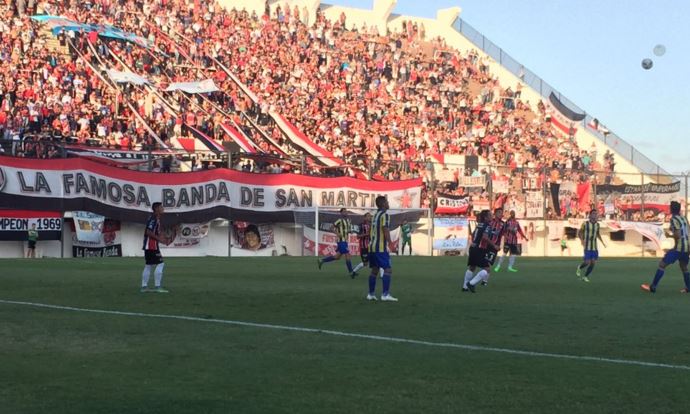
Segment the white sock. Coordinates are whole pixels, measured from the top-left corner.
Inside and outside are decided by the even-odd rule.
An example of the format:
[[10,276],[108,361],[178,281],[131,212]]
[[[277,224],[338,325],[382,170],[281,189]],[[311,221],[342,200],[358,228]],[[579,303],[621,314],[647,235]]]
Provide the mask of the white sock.
[[509,267],[512,268],[515,262],[516,258],[516,257],[511,255],[509,259]]
[[358,264],[353,270],[353,272],[357,272],[358,271],[364,267],[364,263],[362,262]]
[[499,256],[497,265],[495,266],[498,268],[500,268],[501,267],[503,262],[505,258],[505,255],[501,255],[503,256]]
[[161,283],[163,275],[163,273],[164,263],[161,263],[156,266],[154,273],[155,287],[161,287]]
[[488,283],[489,278],[490,274],[490,272],[485,270],[486,274],[483,279],[483,282]]
[[384,269],[383,268],[379,268],[379,277],[382,278],[383,278],[384,273]]
[[152,266],[147,265],[146,264],[142,273],[142,280],[141,287],[144,288],[148,287],[149,280]]
[[470,282],[471,284],[476,286],[479,283],[483,280],[484,280],[485,276],[488,276],[488,272],[486,270],[482,269]]
[[463,285],[463,289],[467,289],[467,285],[474,275],[473,271],[472,271],[468,269],[465,274]]

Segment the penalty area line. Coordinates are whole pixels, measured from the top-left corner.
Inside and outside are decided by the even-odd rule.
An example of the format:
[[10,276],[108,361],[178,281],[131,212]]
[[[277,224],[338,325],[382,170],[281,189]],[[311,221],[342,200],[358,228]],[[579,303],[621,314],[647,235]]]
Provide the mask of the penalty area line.
[[320,334],[395,343],[416,345],[440,348],[490,352],[541,358],[547,358],[636,366],[682,370],[690,370],[690,366],[612,358],[519,350],[515,349],[454,343],[429,341],[395,337],[346,332],[334,330],[249,322],[178,315],[160,314],[83,308],[22,301],[0,299],[0,303],[4,304],[75,312],[147,318],[166,319],[221,324],[264,329]]

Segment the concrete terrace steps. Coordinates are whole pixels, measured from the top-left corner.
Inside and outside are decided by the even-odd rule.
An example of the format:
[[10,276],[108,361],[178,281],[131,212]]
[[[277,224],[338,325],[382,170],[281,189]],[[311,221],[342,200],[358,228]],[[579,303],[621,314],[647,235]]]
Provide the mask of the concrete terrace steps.
[[39,37],[44,39],[46,47],[49,51],[55,52],[62,56],[65,56],[69,54],[69,50],[67,46],[61,45],[57,37],[53,35],[51,31],[46,29],[44,29],[39,32]]

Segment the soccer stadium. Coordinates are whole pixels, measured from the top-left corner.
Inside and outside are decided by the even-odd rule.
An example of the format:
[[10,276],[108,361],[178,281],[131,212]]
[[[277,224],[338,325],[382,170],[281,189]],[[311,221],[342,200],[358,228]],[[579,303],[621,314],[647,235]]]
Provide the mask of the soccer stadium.
[[[686,313],[689,299],[688,174],[667,170],[548,83],[463,19],[461,6],[438,9],[432,18],[396,13],[400,0],[372,0],[370,7],[328,4],[313,0],[9,0],[0,6],[0,293],[1,413],[227,413],[686,412],[690,367]],[[635,68],[644,73],[663,69],[665,46],[660,44]],[[686,147],[674,154],[687,167]]]

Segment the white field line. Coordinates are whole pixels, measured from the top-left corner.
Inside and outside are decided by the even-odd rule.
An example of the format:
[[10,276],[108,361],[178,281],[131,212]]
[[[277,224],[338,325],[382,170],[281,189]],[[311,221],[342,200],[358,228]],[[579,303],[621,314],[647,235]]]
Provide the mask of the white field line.
[[440,348],[446,348],[500,353],[533,357],[562,359],[592,362],[682,370],[690,370],[690,366],[611,358],[527,351],[521,350],[443,342],[436,342],[394,337],[344,332],[334,330],[320,329],[229,320],[176,315],[159,314],[82,308],[21,301],[6,300],[0,299],[1,304],[24,306],[76,312],[150,318],[168,319],[219,324],[288,331],[321,334],[370,340],[426,346]]

